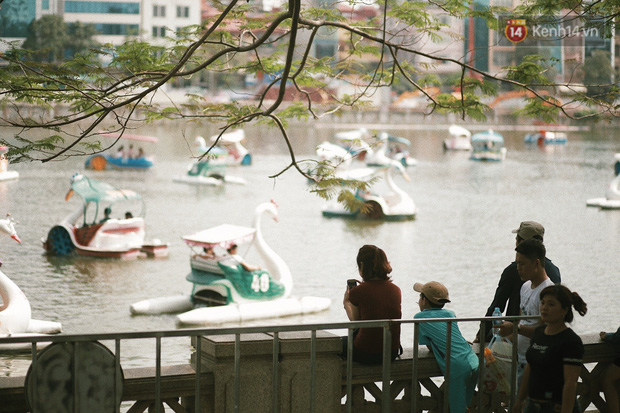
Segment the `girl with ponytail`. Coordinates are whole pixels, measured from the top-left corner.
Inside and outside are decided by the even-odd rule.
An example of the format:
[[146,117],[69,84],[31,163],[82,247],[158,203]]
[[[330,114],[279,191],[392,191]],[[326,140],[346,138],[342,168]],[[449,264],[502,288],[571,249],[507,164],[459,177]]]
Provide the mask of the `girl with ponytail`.
[[[577,381],[581,372],[584,349],[581,339],[567,324],[572,322],[574,318],[573,309],[582,316],[587,313],[587,305],[576,292],[571,292],[565,285],[556,284],[543,289],[540,294],[540,314],[543,324],[534,331],[529,348],[526,353],[527,364],[525,368],[518,398],[513,411],[531,413],[578,413],[580,410],[576,400]],[[524,401],[528,398],[524,408]]]
[[[359,273],[363,281],[357,285],[347,288],[344,295],[343,305],[350,321],[393,319],[400,319],[402,315],[401,310],[401,290],[390,279],[389,275],[392,269],[383,250],[373,245],[364,245],[359,250],[356,258]],[[361,328],[354,331],[353,354],[353,360],[364,363],[373,364],[382,362],[383,346],[383,328]],[[395,323],[391,328],[391,355],[393,360],[398,356],[400,347],[400,323]],[[347,347],[345,338],[343,347],[345,355]]]

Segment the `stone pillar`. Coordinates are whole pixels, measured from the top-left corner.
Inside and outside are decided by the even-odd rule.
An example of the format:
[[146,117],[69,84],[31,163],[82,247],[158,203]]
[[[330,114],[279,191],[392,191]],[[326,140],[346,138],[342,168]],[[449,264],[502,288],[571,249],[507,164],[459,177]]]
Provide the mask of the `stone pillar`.
[[[240,341],[239,411],[266,412],[272,413],[273,389],[273,334],[260,334],[241,334]],[[309,411],[310,405],[311,340],[310,332],[280,333],[277,398],[279,412],[300,412]],[[234,411],[235,377],[234,355],[235,351],[235,335],[230,335],[202,337],[201,370],[212,372],[214,377],[214,397],[202,406],[202,411],[210,413],[230,412]],[[316,359],[316,371],[315,412],[340,412],[341,367],[342,361],[338,355],[341,351],[341,338],[327,332],[317,332]],[[196,354],[192,358],[192,363],[196,363]]]
[[[311,396],[311,331],[280,333],[280,351],[281,355],[279,393],[279,412],[285,413],[297,413],[310,412]],[[314,406],[316,412],[335,413],[341,410],[342,367],[343,361],[339,355],[342,351],[342,338],[333,334],[322,331],[317,331],[316,349]]]

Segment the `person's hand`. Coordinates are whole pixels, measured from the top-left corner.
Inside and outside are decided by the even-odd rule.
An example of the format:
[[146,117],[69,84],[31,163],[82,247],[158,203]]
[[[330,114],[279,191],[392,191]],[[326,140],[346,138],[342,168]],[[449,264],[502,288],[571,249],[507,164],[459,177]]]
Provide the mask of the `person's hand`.
[[506,321],[494,326],[494,327],[498,332],[500,336],[505,337],[509,336],[513,333],[514,329],[514,324],[511,322]]
[[343,305],[347,306],[347,303],[350,303],[349,296],[349,289],[347,288],[346,287],[343,299]]
[[604,340],[606,336],[606,332],[602,331],[601,333],[600,331],[600,339],[603,340]]

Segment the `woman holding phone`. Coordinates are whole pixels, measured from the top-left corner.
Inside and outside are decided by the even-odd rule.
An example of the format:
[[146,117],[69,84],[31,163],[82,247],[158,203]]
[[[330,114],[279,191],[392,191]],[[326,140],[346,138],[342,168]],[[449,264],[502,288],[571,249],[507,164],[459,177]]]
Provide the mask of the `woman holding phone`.
[[[356,321],[390,319],[398,319],[402,318],[401,307],[401,289],[390,280],[389,275],[392,269],[383,250],[373,245],[365,245],[360,248],[356,259],[359,273],[363,281],[355,286],[355,280],[349,280],[344,296],[343,305],[349,320]],[[383,359],[383,328],[361,328],[354,331],[353,354],[354,361],[370,364],[380,364]],[[400,346],[400,324],[394,324],[391,329],[391,357],[393,361],[399,354]],[[345,338],[344,349],[346,354],[346,342]]]

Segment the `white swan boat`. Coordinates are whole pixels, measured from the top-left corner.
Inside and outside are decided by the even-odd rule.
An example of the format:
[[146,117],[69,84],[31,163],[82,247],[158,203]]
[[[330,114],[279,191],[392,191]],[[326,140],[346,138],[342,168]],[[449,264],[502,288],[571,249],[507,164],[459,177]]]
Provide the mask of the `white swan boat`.
[[542,130],[534,133],[526,134],[524,138],[524,142],[530,144],[546,145],[547,144],[567,144],[567,134],[564,132],[557,132]]
[[8,147],[4,145],[0,145],[0,181],[4,181],[16,179],[19,177],[19,173],[17,171],[9,170],[9,162],[6,154],[8,151]]
[[50,230],[46,239],[42,239],[44,249],[50,254],[61,255],[77,254],[105,258],[133,259],[141,255],[152,257],[165,257],[168,253],[168,245],[156,239],[146,242],[145,235],[144,204],[140,195],[131,190],[119,190],[106,183],[91,179],[81,174],[75,174],[71,179],[71,188],[64,199],[69,200],[75,192],[83,199],[83,205],[73,213],[67,216]]
[[501,161],[505,159],[507,150],[504,143],[504,139],[502,135],[492,130],[487,130],[489,131],[479,132],[471,136],[471,140],[472,148],[470,152],[470,159],[478,161]]
[[336,174],[339,178],[349,180],[369,180],[380,174],[384,174],[384,178],[389,192],[383,195],[358,190],[355,195],[357,199],[365,204],[366,210],[360,210],[350,211],[337,201],[331,202],[323,207],[322,212],[322,216],[329,217],[362,218],[380,220],[401,220],[414,219],[416,214],[416,205],[410,196],[395,184],[392,176],[394,171],[398,170],[406,181],[410,181],[402,164],[396,160],[392,160],[389,166],[379,169],[363,168]]
[[[60,333],[62,329],[61,323],[56,322],[33,319],[30,303],[23,292],[4,272],[0,271],[0,297],[2,302],[0,306],[0,337],[15,337],[35,335]],[[0,220],[0,232],[6,233],[18,242],[21,242],[15,231],[13,220],[7,214],[7,219]],[[20,344],[4,344],[0,345],[0,351],[30,350],[32,345],[28,343]]]
[[382,132],[377,135],[377,143],[373,145],[373,149],[369,151],[366,157],[366,165],[374,167],[384,167],[390,165],[392,160],[396,160],[404,166],[413,166],[417,165],[417,160],[409,155],[409,151],[404,148],[410,146],[410,141],[406,138],[389,135],[387,132]]
[[[226,183],[238,184],[243,185],[247,183],[245,179],[227,174],[227,166],[230,164],[229,159],[229,152],[221,147],[215,146],[203,158],[189,165],[185,174],[173,178],[173,181],[193,185],[220,186]],[[198,136],[196,140],[200,153],[204,154],[209,148],[204,141],[204,138]]]
[[334,144],[326,141],[318,145],[316,153],[320,161],[329,161],[333,166],[340,167],[346,167],[350,165],[353,159],[357,159],[363,162],[368,166],[379,167],[387,166],[392,160],[396,160],[404,166],[412,166],[417,165],[417,160],[410,156],[409,151],[405,148],[410,146],[410,142],[407,138],[392,136],[385,132],[378,133],[376,137],[376,142],[369,144],[367,141],[373,139],[373,135],[365,128],[359,128],[354,130],[338,132],[334,135],[338,143]]
[[607,189],[604,197],[588,199],[586,205],[588,206],[599,207],[602,209],[620,209],[620,153],[616,153],[614,156],[616,161],[614,165],[614,170],[615,176],[610,183]]
[[[130,312],[135,315],[147,315],[167,313],[179,313],[176,318],[176,326],[205,326],[226,323],[307,314],[327,310],[332,302],[329,298],[315,297],[291,297],[293,282],[288,265],[264,241],[261,230],[261,219],[266,213],[276,220],[278,215],[275,203],[262,203],[256,207],[253,227],[247,227],[225,224],[183,237],[192,250],[190,262],[192,271],[185,278],[193,284],[192,294],[143,300],[130,306]],[[234,244],[250,243],[255,247],[265,267],[247,271],[240,262],[240,257],[228,255],[214,256],[206,256],[197,250],[214,249],[215,253],[227,249]]]
[[[226,165],[242,165],[244,166],[251,165],[252,157],[248,149],[242,144],[246,137],[244,130],[239,129],[232,132],[225,133],[220,135],[213,135],[210,139],[217,147],[225,152],[227,156],[224,159]],[[202,136],[195,137],[195,144],[200,155],[206,153],[210,147]]]
[[456,125],[451,125],[448,130],[450,137],[443,140],[443,146],[444,150],[464,150],[468,151],[472,149],[471,138],[471,132],[467,129],[463,127]]

